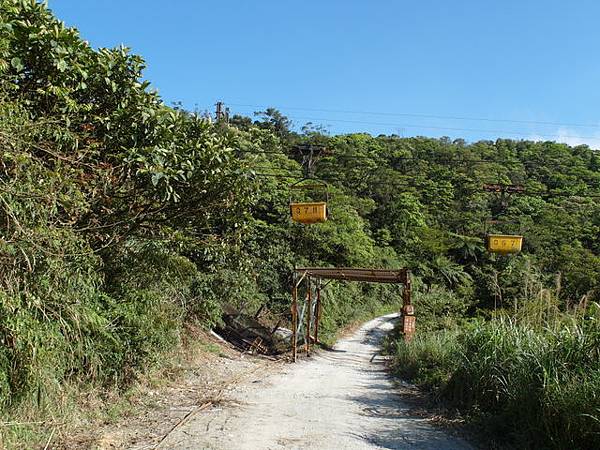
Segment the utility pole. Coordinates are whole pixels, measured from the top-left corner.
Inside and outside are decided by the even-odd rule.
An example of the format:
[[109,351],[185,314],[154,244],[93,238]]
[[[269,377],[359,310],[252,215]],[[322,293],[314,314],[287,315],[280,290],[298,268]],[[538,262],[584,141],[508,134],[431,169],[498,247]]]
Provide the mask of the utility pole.
[[328,153],[324,145],[312,144],[299,144],[294,147],[294,149],[302,158],[302,165],[304,172],[305,178],[312,178],[314,174],[318,160],[324,155]]
[[494,213],[494,217],[498,215],[507,208],[508,204],[508,199],[511,195],[516,194],[526,194],[525,188],[521,185],[493,184],[484,184],[482,189],[486,192],[489,192],[498,194],[499,202],[499,206]]
[[216,122],[220,122],[223,121],[226,123],[230,122],[229,121],[229,111],[230,111],[228,107],[225,107],[224,103],[222,101],[218,101],[215,105],[216,108],[215,111]]

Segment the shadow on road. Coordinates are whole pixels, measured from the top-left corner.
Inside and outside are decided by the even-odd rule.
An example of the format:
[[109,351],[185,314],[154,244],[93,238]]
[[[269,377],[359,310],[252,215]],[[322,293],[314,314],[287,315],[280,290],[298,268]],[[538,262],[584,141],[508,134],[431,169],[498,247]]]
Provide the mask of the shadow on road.
[[[404,398],[395,390],[393,381],[387,371],[385,360],[372,358],[368,368],[362,370],[370,372],[370,382],[362,386],[362,394],[350,397],[351,401],[358,404],[363,415],[369,417],[377,417],[382,424],[377,431],[370,431],[368,435],[354,435],[379,447],[389,449],[421,449],[425,450],[442,449],[467,449],[472,447],[458,439],[454,440],[440,430],[432,427],[423,417],[416,415],[414,410],[418,408],[417,402],[412,402]],[[360,343],[374,347],[379,347],[383,338],[388,331],[379,326],[366,332]],[[395,322],[399,319],[395,317],[387,320],[382,325],[388,322]]]

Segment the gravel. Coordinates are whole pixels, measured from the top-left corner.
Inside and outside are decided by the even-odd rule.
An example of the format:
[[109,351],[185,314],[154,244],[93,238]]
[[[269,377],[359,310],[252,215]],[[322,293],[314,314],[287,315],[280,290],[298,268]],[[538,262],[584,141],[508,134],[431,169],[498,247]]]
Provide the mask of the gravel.
[[466,441],[432,425],[426,418],[417,416],[411,412],[411,406],[402,399],[385,369],[385,360],[378,355],[379,344],[385,333],[391,329],[396,315],[387,315],[366,323],[350,337],[340,340],[331,351],[320,351],[315,355],[284,366],[274,373],[257,374],[226,393],[222,402],[201,412],[173,431],[161,445],[160,449],[364,449],[473,449]]

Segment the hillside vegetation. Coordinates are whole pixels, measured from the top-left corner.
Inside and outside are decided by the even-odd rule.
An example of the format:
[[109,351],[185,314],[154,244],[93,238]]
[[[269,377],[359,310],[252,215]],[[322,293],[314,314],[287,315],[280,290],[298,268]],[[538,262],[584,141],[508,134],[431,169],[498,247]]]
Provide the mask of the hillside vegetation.
[[[69,389],[86,386],[119,391],[164,359],[164,355],[181,344],[189,326],[215,326],[225,302],[253,314],[264,303],[274,317],[289,319],[289,285],[293,266],[409,267],[413,273],[418,329],[424,339],[445,339],[441,356],[430,363],[436,367],[460,353],[461,365],[443,365],[438,375],[425,377],[432,386],[441,386],[465,407],[510,412],[516,398],[489,397],[489,385],[467,383],[493,382],[508,357],[521,378],[501,378],[502,387],[520,385],[532,377],[553,394],[579,407],[567,417],[545,409],[545,432],[576,434],[575,423],[584,417],[589,431],[585,443],[598,439],[598,389],[597,302],[600,297],[600,155],[586,146],[572,147],[559,143],[503,140],[468,143],[459,140],[355,134],[331,136],[309,125],[297,132],[280,112],[270,109],[252,118],[235,116],[229,125],[165,104],[142,76],[144,61],[124,48],[94,49],[55,18],[45,5],[27,0],[1,0],[0,15],[0,405],[7,422],[24,415],[41,419],[66,413],[58,400]],[[331,221],[304,227],[289,220],[290,184],[300,177],[301,167],[296,144],[323,144],[329,151],[318,163],[316,175],[331,185]],[[392,287],[337,283],[326,288],[324,330],[329,338],[346,323],[399,307],[400,293]],[[524,233],[524,253],[508,258],[487,254],[482,237],[492,216],[507,220],[494,231]],[[495,196],[481,190],[483,183],[523,184],[529,194],[514,196],[504,210]],[[416,374],[424,356],[415,354],[422,339],[410,345],[397,343],[399,367],[412,357]],[[6,445],[20,441],[29,426],[16,424],[1,431]],[[482,367],[483,350],[499,358],[500,349],[516,353]],[[531,414],[538,414],[540,404],[556,404],[554,399],[535,402],[527,392],[520,392],[531,400]],[[507,317],[489,321],[492,310]],[[536,436],[542,425],[531,424]]]

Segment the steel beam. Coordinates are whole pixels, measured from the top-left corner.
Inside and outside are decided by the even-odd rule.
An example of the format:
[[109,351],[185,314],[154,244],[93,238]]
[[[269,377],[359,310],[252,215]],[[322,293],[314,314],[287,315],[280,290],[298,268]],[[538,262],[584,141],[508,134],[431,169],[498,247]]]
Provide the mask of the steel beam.
[[380,283],[403,283],[406,276],[406,269],[393,270],[389,269],[338,268],[327,268],[305,267],[305,268],[295,268],[296,273],[319,279],[331,279],[347,281],[356,281]]

